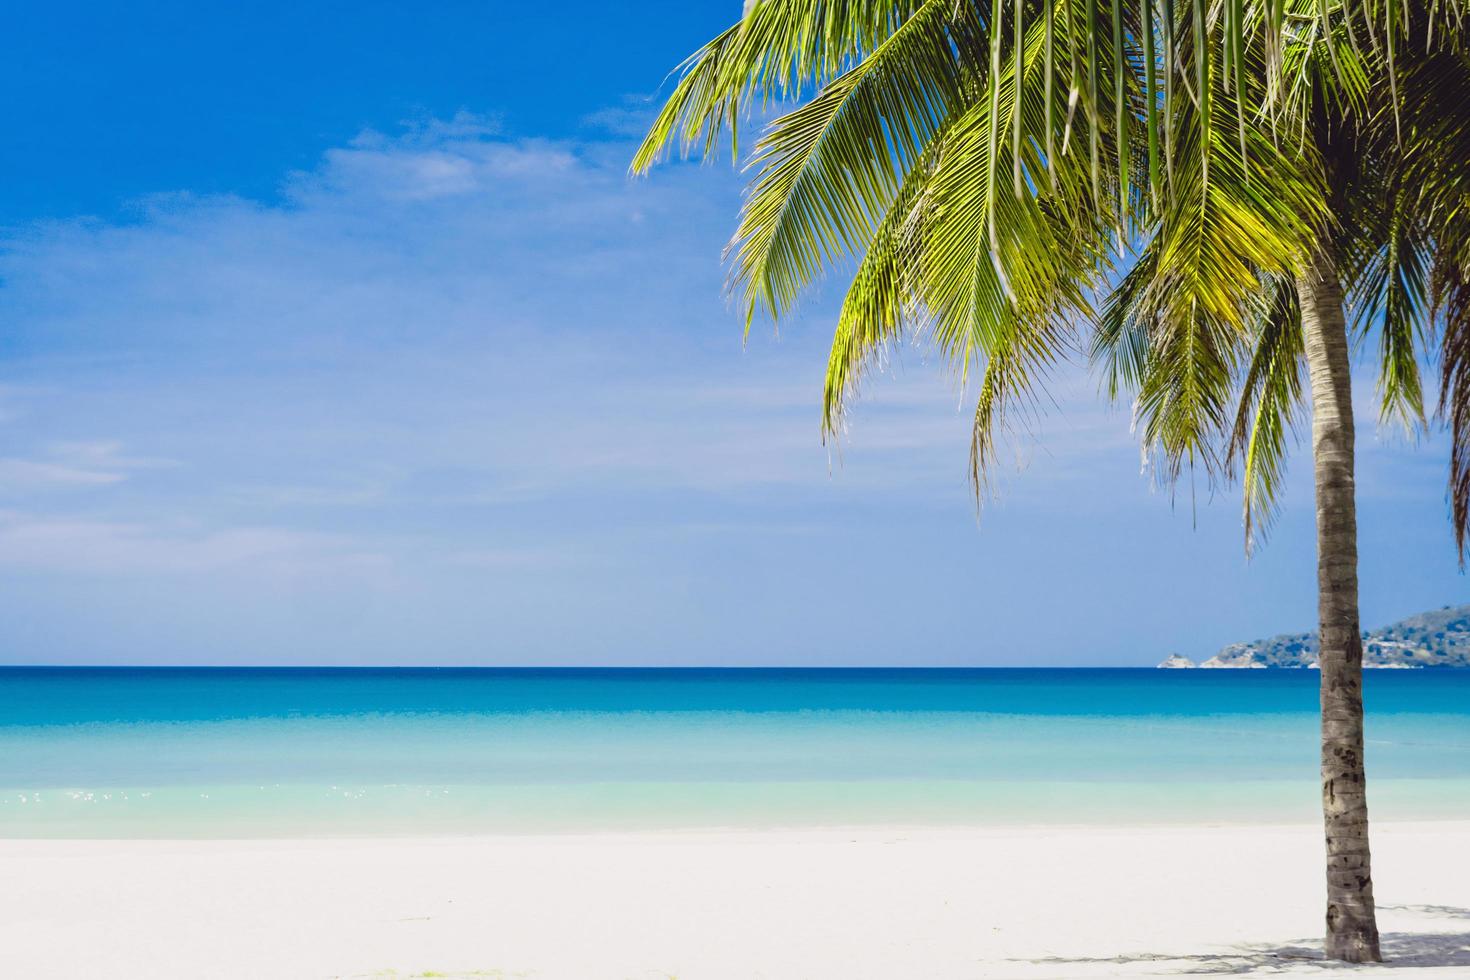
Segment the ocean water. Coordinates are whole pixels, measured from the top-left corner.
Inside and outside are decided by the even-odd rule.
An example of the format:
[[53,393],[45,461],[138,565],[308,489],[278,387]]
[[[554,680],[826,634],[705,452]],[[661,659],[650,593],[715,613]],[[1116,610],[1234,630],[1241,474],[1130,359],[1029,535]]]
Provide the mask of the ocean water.
[[[1302,670],[1219,671],[988,669],[721,670],[437,669],[134,669],[0,668],[0,837],[226,837],[416,835],[689,828],[903,824],[964,825],[1284,822],[1317,820],[1317,672]],[[1444,819],[1470,816],[1470,670],[1369,671],[1366,684],[1370,802],[1375,819]]]

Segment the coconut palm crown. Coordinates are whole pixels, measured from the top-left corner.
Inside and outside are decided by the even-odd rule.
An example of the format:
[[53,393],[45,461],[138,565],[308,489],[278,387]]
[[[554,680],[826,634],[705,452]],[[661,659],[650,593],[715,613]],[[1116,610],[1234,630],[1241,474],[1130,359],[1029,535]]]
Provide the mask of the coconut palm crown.
[[729,252],[732,288],[748,315],[785,316],[816,278],[833,271],[851,275],[826,368],[823,434],[837,434],[860,377],[898,342],[930,343],[976,383],[970,471],[980,493],[1009,409],[1027,405],[1055,362],[1080,347],[1099,365],[1109,394],[1130,394],[1148,456],[1167,479],[1187,467],[1243,483],[1247,548],[1269,527],[1299,406],[1311,394],[1321,590],[1324,812],[1328,842],[1328,955],[1377,960],[1363,778],[1350,349],[1374,351],[1381,418],[1417,430],[1428,425],[1421,365],[1439,361],[1438,415],[1451,430],[1449,509],[1463,562],[1470,530],[1470,51],[1465,29],[1469,0],[752,0],[739,20],[689,58],[632,166],[643,172],[668,150],[712,154],[727,145],[739,160],[741,130],[753,113],[772,114],[748,157],[754,178]]

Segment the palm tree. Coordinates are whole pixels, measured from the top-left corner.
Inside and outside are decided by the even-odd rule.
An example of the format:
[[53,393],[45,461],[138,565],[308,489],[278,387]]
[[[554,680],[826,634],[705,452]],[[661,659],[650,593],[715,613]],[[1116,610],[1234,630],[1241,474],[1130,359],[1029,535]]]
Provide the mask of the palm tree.
[[1269,525],[1306,363],[1312,406],[1319,553],[1323,804],[1328,856],[1327,955],[1354,962],[1380,959],[1371,883],[1364,784],[1350,346],[1366,336],[1377,339],[1382,413],[1414,427],[1425,425],[1419,364],[1437,333],[1442,361],[1440,412],[1452,431],[1450,501],[1463,558],[1470,516],[1470,46],[1461,30],[1470,0],[1109,0],[943,0],[753,0],[739,21],[691,56],[633,163],[643,172],[673,145],[711,155],[727,140],[736,159],[739,130],[754,109],[781,109],[754,146],[755,177],[729,252],[733,286],[748,315],[784,316],[816,277],[835,269],[852,275],[836,326],[824,393],[823,436],[835,436],[860,377],[892,345],[909,336],[933,344],[966,375],[978,372],[970,470],[979,495],[1008,411],[1027,407],[1052,364],[1085,343],[1101,367],[1110,393],[1132,392],[1146,446],[1166,478],[1189,468],[1243,481],[1248,548]]

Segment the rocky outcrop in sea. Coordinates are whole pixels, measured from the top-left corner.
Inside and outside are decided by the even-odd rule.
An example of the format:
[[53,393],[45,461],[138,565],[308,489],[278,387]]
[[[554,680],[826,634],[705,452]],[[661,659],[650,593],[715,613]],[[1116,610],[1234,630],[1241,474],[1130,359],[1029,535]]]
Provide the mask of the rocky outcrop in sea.
[[[1422,613],[1363,634],[1365,667],[1388,668],[1470,667],[1470,604]],[[1213,656],[1197,665],[1176,652],[1159,664],[1159,668],[1268,668],[1277,667],[1318,668],[1318,639],[1315,633],[1281,634],[1261,640],[1228,644]]]

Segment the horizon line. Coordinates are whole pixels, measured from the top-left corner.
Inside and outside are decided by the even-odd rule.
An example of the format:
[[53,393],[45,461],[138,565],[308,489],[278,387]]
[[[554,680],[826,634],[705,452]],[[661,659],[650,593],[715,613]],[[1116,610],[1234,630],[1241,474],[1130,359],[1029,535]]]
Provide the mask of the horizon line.
[[[961,671],[988,670],[1157,670],[1157,665],[1135,664],[1056,665],[1052,664],[945,665],[941,664],[847,664],[825,665],[797,664],[726,665],[653,664],[614,665],[532,664],[493,665],[457,664],[205,664],[35,663],[31,664],[0,664],[0,671],[35,670],[248,670],[275,671],[511,671],[522,672],[545,671],[716,671],[729,672],[752,671]],[[1277,667],[1265,669],[1298,670],[1303,668]]]

